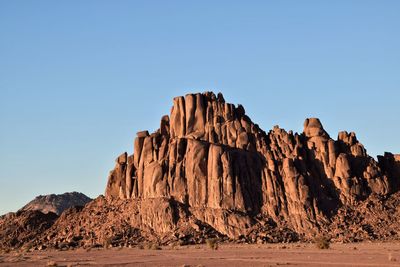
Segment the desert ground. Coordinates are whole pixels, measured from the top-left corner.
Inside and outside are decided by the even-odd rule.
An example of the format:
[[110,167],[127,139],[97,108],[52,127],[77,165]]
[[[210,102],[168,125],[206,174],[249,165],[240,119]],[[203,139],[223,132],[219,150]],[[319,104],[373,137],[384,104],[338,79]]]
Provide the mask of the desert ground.
[[88,265],[111,266],[237,266],[400,266],[400,243],[378,243],[336,244],[332,244],[329,249],[317,249],[314,244],[279,244],[245,245],[220,244],[218,250],[213,250],[205,245],[199,245],[172,247],[163,247],[158,250],[150,249],[128,248],[94,249],[88,250],[80,249],[68,251],[36,251],[24,253],[18,252],[12,252],[0,255],[0,266],[73,266]]

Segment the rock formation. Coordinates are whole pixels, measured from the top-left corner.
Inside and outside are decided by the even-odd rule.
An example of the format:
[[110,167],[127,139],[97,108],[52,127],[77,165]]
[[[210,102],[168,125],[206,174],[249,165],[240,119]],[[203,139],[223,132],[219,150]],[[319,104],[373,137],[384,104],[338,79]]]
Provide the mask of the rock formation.
[[[400,168],[400,156],[387,153],[377,161],[370,157],[353,132],[339,132],[337,140],[331,138],[317,118],[305,119],[303,133],[288,132],[276,126],[270,131],[266,133],[246,115],[244,107],[226,103],[222,94],[207,93],[189,94],[184,97],[175,97],[170,116],[164,116],[157,131],[151,134],[146,131],[138,132],[134,144],[134,153],[130,155],[124,153],[117,158],[115,168],[110,173],[105,194],[107,198],[132,199],[133,203],[137,201],[155,201],[159,199],[176,202],[186,207],[191,215],[231,238],[237,238],[246,234],[258,222],[257,217],[268,218],[279,224],[284,224],[300,234],[310,236],[329,223],[341,207],[355,207],[359,201],[366,200],[371,194],[386,196],[399,190]],[[164,210],[157,206],[152,216],[144,215],[141,219],[143,224],[151,225],[155,232],[163,233],[172,230],[179,218],[169,219],[172,223],[167,227],[162,223],[156,223],[159,217],[168,212],[173,213],[173,207],[169,206]]]
[[15,213],[11,212],[4,215],[0,216],[0,250],[7,250],[20,247],[25,244],[29,244],[38,237],[44,232],[52,226],[58,217],[55,213],[51,212],[45,214],[40,211],[36,210],[31,210],[27,211],[19,211]]
[[400,240],[400,234],[400,156],[389,153],[379,156],[377,161],[368,154],[353,132],[339,132],[337,140],[331,138],[317,118],[305,119],[303,133],[288,132],[276,126],[269,133],[265,132],[247,116],[244,107],[226,103],[222,95],[207,92],[202,94],[191,94],[174,99],[170,115],[161,117],[160,128],[151,134],[147,131],[138,132],[134,142],[133,154],[123,153],[116,160],[115,168],[110,172],[104,197],[100,196],[83,207],[67,209],[59,217],[51,212],[46,215],[38,211],[25,210],[9,215],[0,217],[0,249],[19,247],[26,249],[125,246],[137,246],[146,242],[155,242],[162,245],[203,243],[210,237],[224,241],[254,243],[303,241],[311,240],[317,235],[327,235],[334,241],[346,242],[368,240]]
[[93,199],[88,197],[82,193],[76,192],[66,192],[68,193],[58,194],[42,195],[38,196],[23,207],[19,211],[30,211],[37,210],[42,212],[46,214],[52,212],[59,215],[65,210],[72,207],[77,206],[84,206]]

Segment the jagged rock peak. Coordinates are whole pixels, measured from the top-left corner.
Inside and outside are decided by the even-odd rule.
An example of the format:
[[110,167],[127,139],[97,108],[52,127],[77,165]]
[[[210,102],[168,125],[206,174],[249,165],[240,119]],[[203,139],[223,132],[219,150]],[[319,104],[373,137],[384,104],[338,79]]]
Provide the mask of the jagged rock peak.
[[[174,138],[189,138],[198,139],[214,143],[218,143],[231,146],[238,146],[234,143],[237,139],[238,129],[240,132],[249,132],[250,119],[245,114],[244,108],[240,105],[236,108],[234,104],[226,103],[222,94],[220,93],[216,96],[211,92],[204,92],[206,93],[188,94],[184,97],[182,96],[174,98],[169,121],[169,137]],[[167,126],[162,126],[160,132],[165,133]],[[229,132],[225,131],[227,127],[235,130]],[[166,118],[161,121],[167,121]],[[165,122],[161,124],[167,125]]]
[[322,124],[318,118],[307,118],[304,123],[304,129],[303,131],[305,135],[306,136],[310,138],[313,137],[320,136],[329,138],[329,136],[322,126]]

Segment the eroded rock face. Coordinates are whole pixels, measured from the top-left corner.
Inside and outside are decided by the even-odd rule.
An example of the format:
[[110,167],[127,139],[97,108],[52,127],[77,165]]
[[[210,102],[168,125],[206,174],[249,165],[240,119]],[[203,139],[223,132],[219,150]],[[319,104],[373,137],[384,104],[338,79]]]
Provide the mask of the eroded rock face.
[[[337,140],[332,139],[324,129],[319,119],[313,118],[305,119],[303,134],[288,132],[278,126],[266,133],[246,115],[243,106],[226,103],[222,95],[208,92],[201,94],[189,94],[184,97],[175,97],[170,116],[164,116],[157,131],[151,134],[146,131],[137,133],[133,155],[123,154],[117,158],[115,167],[110,174],[105,194],[107,198],[131,199],[138,201],[154,202],[158,199],[169,199],[187,208],[191,216],[232,238],[238,238],[249,233],[256,223],[261,223],[256,217],[268,218],[279,224],[284,224],[302,235],[312,235],[329,222],[341,207],[346,206],[352,207],[372,194],[384,196],[399,190],[400,168],[400,156],[387,153],[377,161],[368,155],[354,133],[340,132]],[[142,223],[150,225],[155,232],[166,231],[165,223],[158,223],[161,215],[157,213],[157,209],[169,209],[174,215],[174,206],[149,205],[150,214],[148,210],[140,212]],[[171,217],[165,217],[170,223],[167,229],[172,229],[180,219]]]

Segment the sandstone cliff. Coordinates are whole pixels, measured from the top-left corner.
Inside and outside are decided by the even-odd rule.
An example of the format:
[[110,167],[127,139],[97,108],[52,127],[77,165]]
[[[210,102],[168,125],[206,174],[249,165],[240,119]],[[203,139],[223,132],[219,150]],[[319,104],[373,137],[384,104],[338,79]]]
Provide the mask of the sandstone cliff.
[[386,196],[399,190],[400,168],[400,156],[387,153],[376,161],[370,157],[353,132],[339,132],[337,140],[331,138],[317,118],[305,119],[303,133],[288,132],[276,126],[270,132],[266,133],[246,115],[244,107],[226,103],[222,95],[208,92],[201,94],[190,94],[174,99],[170,115],[162,117],[159,129],[150,135],[147,131],[138,132],[134,144],[134,153],[130,155],[124,153],[116,159],[116,166],[110,173],[105,194],[107,198],[132,199],[133,206],[138,201],[146,201],[151,204],[164,199],[163,205],[151,205],[139,212],[138,227],[151,227],[153,231],[162,234],[173,230],[182,218],[175,215],[174,206],[169,204],[175,202],[186,207],[191,215],[231,238],[236,238],[247,235],[255,225],[265,220],[271,220],[280,225],[284,225],[305,236],[311,236],[318,232],[332,221],[340,208],[356,206],[371,195]]

